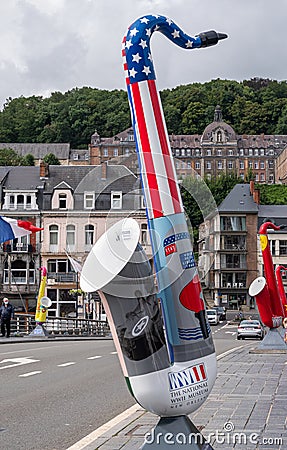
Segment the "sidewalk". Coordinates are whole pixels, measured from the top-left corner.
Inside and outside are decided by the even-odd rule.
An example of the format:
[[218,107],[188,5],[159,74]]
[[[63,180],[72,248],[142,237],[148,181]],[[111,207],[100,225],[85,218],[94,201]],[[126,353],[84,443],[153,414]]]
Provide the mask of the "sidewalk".
[[[260,354],[248,353],[252,348],[256,348],[259,343],[252,341],[251,343],[228,352],[218,357],[218,375],[214,388],[205,403],[190,418],[194,424],[210,443],[214,450],[267,450],[271,449],[286,450],[287,446],[286,416],[287,412],[287,369],[286,354]],[[66,450],[138,450],[144,443],[145,435],[151,431],[158,421],[158,417],[145,411],[135,404],[134,406]]]

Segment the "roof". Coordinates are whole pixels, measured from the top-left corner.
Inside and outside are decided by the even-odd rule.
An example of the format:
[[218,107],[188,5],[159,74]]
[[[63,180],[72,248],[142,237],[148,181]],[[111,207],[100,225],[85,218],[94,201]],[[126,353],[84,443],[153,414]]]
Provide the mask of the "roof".
[[137,178],[135,176],[126,166],[120,165],[111,165],[107,164],[107,176],[104,180],[102,177],[102,166],[93,166],[89,165],[83,166],[49,166],[49,175],[47,179],[45,179],[45,193],[50,193],[57,187],[61,186],[61,182],[64,182],[67,189],[66,183],[75,191],[79,193],[87,191],[94,191],[98,193],[104,190],[113,183],[113,187],[115,190],[115,182],[117,182],[119,190],[123,190],[123,184],[122,179],[125,177],[131,177],[131,180],[128,186],[126,179],[125,182],[125,190],[131,188]]
[[250,184],[237,184],[226,197],[223,201],[218,208],[219,213],[243,213],[258,214],[258,206],[250,192]]
[[45,144],[39,143],[0,143],[0,149],[13,149],[18,154],[23,157],[28,154],[32,154],[35,159],[43,159],[47,154],[52,153],[60,160],[69,159],[70,147],[70,143],[43,143]]
[[[8,166],[4,169],[7,169],[8,173],[7,177],[3,184],[4,189],[17,190],[35,190],[41,184],[40,177],[40,170],[39,166]],[[0,178],[1,176],[1,169],[0,171]]]

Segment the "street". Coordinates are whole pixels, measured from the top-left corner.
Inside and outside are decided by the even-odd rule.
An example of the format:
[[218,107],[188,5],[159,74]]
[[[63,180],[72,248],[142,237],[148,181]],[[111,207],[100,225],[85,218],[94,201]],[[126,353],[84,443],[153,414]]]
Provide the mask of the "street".
[[[36,342],[5,344],[0,347],[1,401],[0,436],[0,448],[7,450],[37,449],[56,450],[65,449],[131,406],[135,403],[126,386],[114,347],[113,341],[105,340],[92,341]],[[212,327],[217,355],[238,346],[247,345],[236,340],[236,326],[223,323]]]

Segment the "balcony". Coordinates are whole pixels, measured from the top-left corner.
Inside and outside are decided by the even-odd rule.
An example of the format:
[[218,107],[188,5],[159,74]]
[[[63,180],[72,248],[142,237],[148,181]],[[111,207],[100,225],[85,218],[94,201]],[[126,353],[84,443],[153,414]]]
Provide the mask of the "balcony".
[[75,272],[65,273],[48,272],[47,277],[47,284],[50,286],[57,283],[76,283],[77,279],[77,275]]

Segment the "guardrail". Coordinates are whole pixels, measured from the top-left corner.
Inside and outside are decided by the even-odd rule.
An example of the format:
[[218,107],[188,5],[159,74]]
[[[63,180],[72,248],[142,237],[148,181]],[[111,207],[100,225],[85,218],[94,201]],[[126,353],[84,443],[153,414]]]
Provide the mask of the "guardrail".
[[[110,330],[107,322],[98,320],[77,318],[48,317],[46,322],[45,327],[49,334],[53,335],[90,336],[105,336],[110,335]],[[15,320],[11,321],[11,336],[15,335],[16,336],[27,335],[31,333],[36,326],[35,316],[31,314],[21,314],[15,313]]]

